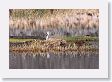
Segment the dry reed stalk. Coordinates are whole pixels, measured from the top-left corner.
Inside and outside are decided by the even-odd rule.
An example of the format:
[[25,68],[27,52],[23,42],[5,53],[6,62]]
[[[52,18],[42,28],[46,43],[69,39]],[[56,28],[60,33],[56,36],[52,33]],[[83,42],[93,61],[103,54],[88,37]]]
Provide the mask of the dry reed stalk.
[[[71,10],[65,9],[66,10],[62,9],[61,11],[61,9],[57,11],[55,10],[54,9],[54,14],[47,13],[43,15],[43,16],[39,18],[37,14],[37,16],[33,15],[35,16],[32,15],[30,19],[30,17],[28,18],[29,17],[23,18],[25,17],[18,18],[11,16],[10,15],[9,27],[12,28],[19,28],[24,29],[31,28],[35,29],[36,28],[41,28],[45,29],[50,28],[61,28],[59,27],[67,28],[71,27],[76,28],[82,27],[86,28],[90,27],[89,28],[97,27],[98,29],[99,25],[99,11],[96,9],[75,9],[77,10],[73,9],[69,9]],[[21,9],[20,11],[22,11]]]

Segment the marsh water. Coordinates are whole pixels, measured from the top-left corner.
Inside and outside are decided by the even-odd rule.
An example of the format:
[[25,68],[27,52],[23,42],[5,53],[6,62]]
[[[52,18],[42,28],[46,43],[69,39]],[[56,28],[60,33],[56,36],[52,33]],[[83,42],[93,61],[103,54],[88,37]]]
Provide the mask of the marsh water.
[[98,69],[99,67],[99,55],[98,51],[89,51],[83,52],[78,51],[74,52],[49,52],[43,53],[25,52],[19,53],[21,52],[10,52],[9,57],[9,68],[12,69]]

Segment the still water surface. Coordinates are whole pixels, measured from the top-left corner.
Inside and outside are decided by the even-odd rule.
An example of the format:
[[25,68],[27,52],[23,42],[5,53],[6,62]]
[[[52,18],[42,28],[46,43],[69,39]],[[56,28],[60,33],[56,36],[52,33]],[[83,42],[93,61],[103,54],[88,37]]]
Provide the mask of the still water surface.
[[12,69],[98,69],[99,67],[99,55],[97,51],[95,52],[87,51],[89,52],[60,52],[54,53],[50,52],[44,53],[40,53],[28,52],[28,53],[26,52],[22,53],[14,52],[10,52],[9,57],[9,68]]

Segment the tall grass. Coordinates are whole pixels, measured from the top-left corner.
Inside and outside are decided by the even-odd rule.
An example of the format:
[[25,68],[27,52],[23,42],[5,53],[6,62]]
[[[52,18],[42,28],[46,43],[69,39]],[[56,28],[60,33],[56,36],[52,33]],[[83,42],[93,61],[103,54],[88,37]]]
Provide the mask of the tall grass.
[[42,32],[50,31],[53,32],[55,34],[65,35],[66,34],[77,35],[81,35],[94,34],[98,35],[99,21],[99,10],[97,9],[12,9],[14,10],[10,10],[9,25],[10,31],[10,35],[14,35],[18,36],[23,35],[27,36],[30,35],[38,35],[35,33]]

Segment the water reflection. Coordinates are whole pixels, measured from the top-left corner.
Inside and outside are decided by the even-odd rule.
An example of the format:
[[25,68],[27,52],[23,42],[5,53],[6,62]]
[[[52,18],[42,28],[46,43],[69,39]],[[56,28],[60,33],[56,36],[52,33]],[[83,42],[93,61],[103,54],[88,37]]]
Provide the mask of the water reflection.
[[16,52],[10,52],[9,57],[9,68],[12,69],[98,69],[99,67],[99,56],[97,51],[95,52],[89,52],[91,51],[85,52],[79,52],[75,51],[77,52],[57,52],[53,53],[55,52],[40,53],[28,52],[29,53],[24,52],[20,53]]

